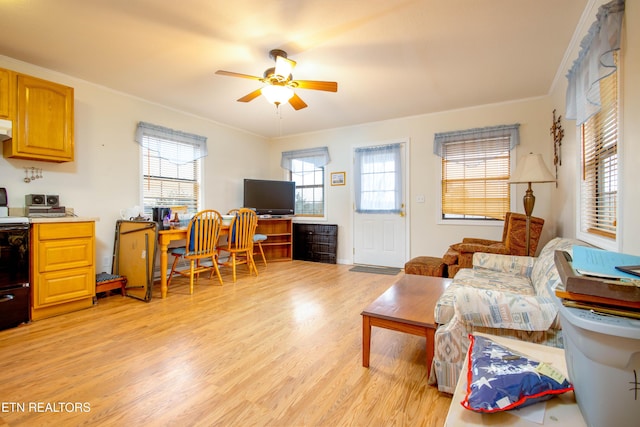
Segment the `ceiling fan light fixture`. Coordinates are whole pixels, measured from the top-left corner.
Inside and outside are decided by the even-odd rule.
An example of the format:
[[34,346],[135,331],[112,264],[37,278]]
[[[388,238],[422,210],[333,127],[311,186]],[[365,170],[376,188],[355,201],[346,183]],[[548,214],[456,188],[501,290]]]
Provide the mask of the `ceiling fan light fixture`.
[[268,102],[273,104],[278,105],[288,102],[294,95],[294,91],[290,87],[279,85],[267,85],[261,89],[261,92],[267,100]]
[[280,76],[285,80],[289,79],[294,68],[296,64],[296,62],[288,59],[282,56],[276,56],[276,65],[274,73],[279,76]]

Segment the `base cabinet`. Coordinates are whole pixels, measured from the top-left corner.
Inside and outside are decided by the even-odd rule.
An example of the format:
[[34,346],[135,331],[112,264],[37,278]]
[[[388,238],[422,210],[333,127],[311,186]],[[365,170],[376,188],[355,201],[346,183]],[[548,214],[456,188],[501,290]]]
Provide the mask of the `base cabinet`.
[[267,239],[261,243],[267,261],[292,261],[292,255],[293,236],[292,229],[292,218],[288,217],[284,218],[259,218],[256,233],[266,235]]
[[338,226],[334,224],[312,224],[296,223],[294,226],[294,259],[334,264],[337,262],[337,236]]
[[32,245],[31,260],[32,294],[31,315],[32,321],[61,314],[92,306],[95,293],[95,225],[93,221],[86,222],[60,223],[37,223],[32,226],[31,237]]

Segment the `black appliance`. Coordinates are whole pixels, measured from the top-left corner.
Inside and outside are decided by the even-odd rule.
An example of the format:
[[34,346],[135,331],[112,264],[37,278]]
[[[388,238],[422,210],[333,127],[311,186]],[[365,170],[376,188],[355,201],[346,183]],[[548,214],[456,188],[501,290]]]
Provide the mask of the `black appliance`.
[[290,216],[295,214],[295,193],[296,191],[295,182],[291,181],[244,179],[244,192],[243,207],[254,209],[258,215]]
[[29,223],[27,217],[0,217],[0,330],[16,326],[22,323],[30,321],[30,287],[29,238]]
[[171,208],[167,207],[152,207],[152,220],[158,224],[158,230],[163,230],[171,228],[168,224],[171,219]]

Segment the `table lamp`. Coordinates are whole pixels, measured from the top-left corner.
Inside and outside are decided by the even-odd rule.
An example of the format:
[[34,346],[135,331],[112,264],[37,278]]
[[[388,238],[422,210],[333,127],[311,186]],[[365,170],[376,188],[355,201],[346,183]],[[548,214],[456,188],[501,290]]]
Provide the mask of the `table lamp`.
[[528,187],[523,198],[524,207],[526,218],[526,254],[530,257],[530,225],[531,217],[535,203],[535,197],[532,190],[531,183],[546,183],[555,181],[554,177],[544,163],[541,154],[537,154],[529,153],[519,159],[515,171],[511,177],[509,183],[527,183]]

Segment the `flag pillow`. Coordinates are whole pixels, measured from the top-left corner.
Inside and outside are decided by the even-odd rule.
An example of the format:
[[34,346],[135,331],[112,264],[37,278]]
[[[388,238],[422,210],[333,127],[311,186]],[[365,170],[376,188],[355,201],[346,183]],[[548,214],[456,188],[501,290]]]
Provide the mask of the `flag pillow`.
[[468,357],[467,386],[465,398],[461,403],[465,408],[478,412],[489,413],[519,408],[549,399],[558,394],[573,390],[573,386],[568,381],[561,372],[552,366],[529,358],[504,346],[500,345],[485,337],[470,335],[471,342]]

